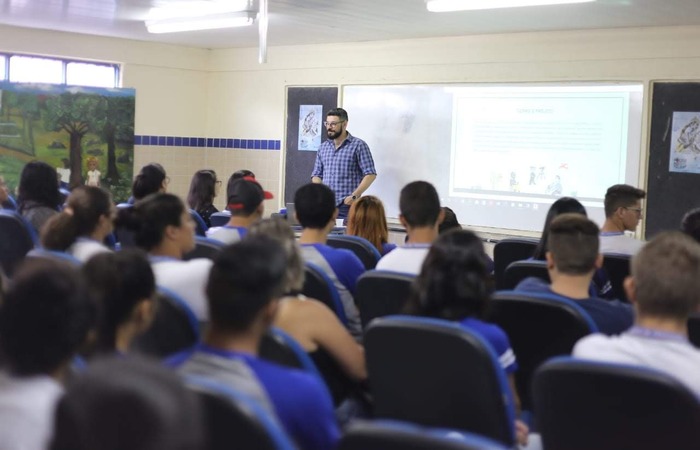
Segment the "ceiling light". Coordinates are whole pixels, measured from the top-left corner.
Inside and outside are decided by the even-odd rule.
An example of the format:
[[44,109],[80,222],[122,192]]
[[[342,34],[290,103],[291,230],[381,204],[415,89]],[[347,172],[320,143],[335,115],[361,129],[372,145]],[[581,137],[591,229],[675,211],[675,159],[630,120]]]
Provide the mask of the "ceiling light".
[[147,20],[146,25],[148,32],[156,34],[161,33],[168,33],[190,31],[228,28],[245,26],[253,24],[257,13],[253,11],[245,11],[241,12],[229,13],[195,17],[184,17],[156,20]]
[[426,0],[427,9],[432,12],[442,12],[468,10],[476,10],[519,7],[530,6],[553,5],[594,2],[596,0]]

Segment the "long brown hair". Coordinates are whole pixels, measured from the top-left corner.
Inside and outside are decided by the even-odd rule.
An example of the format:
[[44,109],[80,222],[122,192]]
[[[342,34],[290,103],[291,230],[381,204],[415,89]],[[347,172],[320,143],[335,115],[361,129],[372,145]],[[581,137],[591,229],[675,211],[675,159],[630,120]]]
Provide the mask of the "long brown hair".
[[388,242],[388,228],[384,208],[380,199],[370,195],[361,197],[352,204],[349,211],[346,234],[353,235],[365,238],[377,248],[380,253],[383,253],[382,248],[382,244]]

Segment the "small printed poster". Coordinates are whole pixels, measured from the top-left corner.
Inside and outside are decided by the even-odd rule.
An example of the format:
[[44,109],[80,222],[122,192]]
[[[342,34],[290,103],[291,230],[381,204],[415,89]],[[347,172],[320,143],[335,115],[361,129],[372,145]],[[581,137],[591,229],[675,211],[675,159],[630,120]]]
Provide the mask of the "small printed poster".
[[298,147],[298,151],[317,151],[321,144],[322,122],[323,117],[322,112],[322,105],[300,105],[299,124]]
[[674,112],[672,122],[672,131],[670,147],[670,155],[669,172],[696,173],[700,173],[700,112]]

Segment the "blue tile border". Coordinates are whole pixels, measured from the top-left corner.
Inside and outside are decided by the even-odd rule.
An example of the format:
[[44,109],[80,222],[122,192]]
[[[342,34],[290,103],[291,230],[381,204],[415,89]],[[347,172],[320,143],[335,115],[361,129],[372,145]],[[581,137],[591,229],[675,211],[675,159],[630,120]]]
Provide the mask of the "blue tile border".
[[257,139],[223,138],[182,137],[176,136],[134,135],[134,145],[164,146],[173,147],[193,147],[216,148],[246,149],[251,150],[281,150],[281,140]]

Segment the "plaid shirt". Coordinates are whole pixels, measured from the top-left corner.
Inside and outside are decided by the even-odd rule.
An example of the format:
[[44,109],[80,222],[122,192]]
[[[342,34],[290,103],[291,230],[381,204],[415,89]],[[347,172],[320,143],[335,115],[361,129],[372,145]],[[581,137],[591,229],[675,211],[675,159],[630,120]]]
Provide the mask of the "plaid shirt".
[[347,138],[336,151],[334,140],[329,139],[323,142],[319,148],[313,171],[311,176],[321,178],[325,184],[334,191],[337,205],[343,204],[344,198],[351,195],[361,182],[365,175],[376,174],[372,156],[368,145],[362,140],[348,134]]

